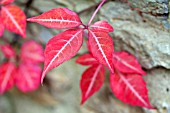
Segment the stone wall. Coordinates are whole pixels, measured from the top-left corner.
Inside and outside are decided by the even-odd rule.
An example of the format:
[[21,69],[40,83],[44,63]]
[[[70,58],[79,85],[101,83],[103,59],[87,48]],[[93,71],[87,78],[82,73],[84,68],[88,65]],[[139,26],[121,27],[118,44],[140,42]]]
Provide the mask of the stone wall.
[[[115,31],[110,35],[113,37],[115,45],[115,50],[118,51],[125,50],[131,53],[137,57],[148,76],[145,77],[149,91],[149,95],[151,103],[157,109],[151,110],[137,107],[133,107],[123,103],[114,97],[109,88],[108,79],[105,80],[105,84],[100,91],[88,100],[84,105],[80,105],[80,95],[79,82],[81,75],[85,68],[74,63],[75,58],[63,64],[49,73],[46,79],[44,84],[38,91],[27,94],[24,94],[16,90],[15,88],[4,95],[0,97],[0,113],[170,113],[170,18],[169,14],[170,10],[170,1],[168,0],[108,0],[100,10],[95,20],[107,20],[114,27]],[[55,2],[52,0],[36,0],[33,5],[33,7],[37,7],[40,12],[43,12],[52,8],[57,7],[66,7],[79,13],[84,23],[86,23],[90,17],[96,5],[101,0],[55,0]],[[38,24],[34,26],[30,26],[36,29],[34,34],[28,34],[33,37],[41,36],[43,41],[46,42],[53,34],[46,29],[39,26]],[[35,15],[38,14],[34,10],[30,11],[30,15]],[[83,46],[79,53],[83,53],[87,51]],[[21,0],[16,0],[16,3],[20,4],[24,1]],[[53,33],[57,33],[55,30]]]

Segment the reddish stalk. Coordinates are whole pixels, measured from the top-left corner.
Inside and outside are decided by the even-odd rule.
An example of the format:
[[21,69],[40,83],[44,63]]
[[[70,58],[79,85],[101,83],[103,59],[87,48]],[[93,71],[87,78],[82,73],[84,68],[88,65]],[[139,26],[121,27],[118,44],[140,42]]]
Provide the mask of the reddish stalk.
[[104,3],[106,0],[102,0],[101,2],[93,14],[90,20],[87,25],[88,27],[90,25],[96,15],[98,11]]

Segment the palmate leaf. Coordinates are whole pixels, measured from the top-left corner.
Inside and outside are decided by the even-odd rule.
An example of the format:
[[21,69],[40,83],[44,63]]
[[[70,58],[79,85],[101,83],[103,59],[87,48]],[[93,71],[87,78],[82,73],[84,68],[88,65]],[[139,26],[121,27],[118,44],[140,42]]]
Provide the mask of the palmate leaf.
[[113,69],[113,51],[114,53],[113,41],[111,37],[109,36],[107,32],[103,32],[98,30],[89,30],[89,37],[88,42],[90,51],[93,55],[99,62],[100,63],[108,67],[112,74],[114,72]]
[[135,74],[124,74],[118,71],[115,71],[115,73],[110,75],[110,85],[112,90],[116,97],[125,103],[131,104],[133,106],[137,106],[149,108],[153,108],[150,103],[149,100],[148,96],[148,92],[145,81],[143,80],[142,76]]
[[[50,39],[46,46],[45,53],[45,61],[43,73],[41,79],[41,84],[47,72],[63,63],[64,62],[70,59],[77,53],[81,46],[83,42],[83,33],[86,28],[88,31],[88,40],[87,44],[89,49],[90,54],[85,54],[79,57],[76,62],[82,65],[91,65],[91,67],[86,70],[83,74],[81,79],[80,86],[82,94],[82,104],[90,97],[96,92],[100,89],[104,81],[104,66],[108,67],[111,73],[110,84],[112,90],[119,99],[126,103],[136,106],[140,106],[149,108],[153,108],[149,102],[148,96],[148,92],[146,87],[146,83],[144,81],[141,76],[136,74],[145,74],[145,72],[141,69],[140,65],[134,57],[124,52],[119,54],[114,52],[114,47],[112,38],[110,37],[108,33],[113,31],[112,26],[106,21],[101,21],[97,22],[90,26],[91,21],[96,13],[96,12],[94,14],[89,22],[87,26],[82,23],[78,15],[66,8],[56,8],[42,14],[38,16],[27,19],[27,20],[32,22],[36,22],[50,28],[60,29],[71,28],[76,28],[74,29],[67,30],[57,35]],[[83,29],[79,28],[80,24],[84,27]],[[103,2],[104,4],[103,0],[99,6],[100,7]],[[114,74],[114,67],[116,71]]]
[[9,4],[15,1],[13,0],[1,0],[0,3],[0,4],[5,5]]
[[96,92],[100,89],[103,84],[104,80],[104,67],[100,64],[96,64],[98,65],[93,65],[84,72],[81,79],[80,84],[80,86],[82,94],[82,99],[81,104],[82,104],[90,97]]
[[36,90],[38,87],[39,89],[40,83],[40,82],[42,70],[39,66],[32,64],[28,63],[30,64],[26,63],[21,63],[18,68],[17,73],[15,75],[15,83],[18,89],[22,91],[23,92],[28,92]]
[[126,73],[135,73],[143,75],[147,74],[142,70],[142,69],[138,61],[135,57],[124,51],[120,52],[115,52],[113,55],[113,59],[114,67],[121,72]]
[[2,94],[13,87],[14,85],[14,74],[16,74],[16,67],[14,63],[10,62],[7,62],[0,65],[0,94]]
[[95,22],[94,24],[90,26],[93,30],[97,30],[105,32],[113,32],[113,27],[106,21],[102,20],[102,21]]
[[56,8],[52,9],[38,16],[33,17],[26,20],[33,22],[36,22],[50,28],[60,29],[67,28],[71,28],[76,27],[82,24],[82,23],[78,15],[74,12],[66,8]]
[[70,29],[72,30],[67,30],[55,36],[49,40],[46,46],[45,53],[45,61],[43,74],[41,80],[42,83],[43,79],[48,71],[58,66],[62,63],[72,58],[77,53],[81,46],[83,42],[83,29]]
[[10,31],[20,35],[24,38],[26,37],[26,17],[24,13],[18,6],[12,5],[8,5],[6,6],[2,6],[1,9],[1,14],[2,22],[5,28],[6,29]]

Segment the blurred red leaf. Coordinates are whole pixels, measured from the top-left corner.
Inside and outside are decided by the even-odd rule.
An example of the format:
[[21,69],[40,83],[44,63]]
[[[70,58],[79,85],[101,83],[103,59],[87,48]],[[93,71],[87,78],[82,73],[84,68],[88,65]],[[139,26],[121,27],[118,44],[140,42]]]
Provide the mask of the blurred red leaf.
[[20,56],[21,60],[22,61],[28,63],[38,64],[44,62],[44,51],[42,45],[38,43],[33,40],[31,40],[26,42],[22,45],[21,50]]
[[77,26],[81,25],[82,22],[81,21],[78,15],[74,12],[66,8],[55,8],[53,9],[48,11],[38,16],[27,19],[27,20],[32,22],[36,22],[50,28],[54,28],[58,29],[69,28],[77,27]]
[[90,97],[96,92],[100,89],[103,84],[104,80],[104,68],[103,66],[99,64],[100,65],[94,65],[87,69],[83,74],[80,82],[80,86],[82,94],[82,99],[81,104],[82,104]]
[[19,65],[17,73],[15,76],[15,81],[17,88],[23,92],[28,92],[33,91],[39,88],[40,84],[40,82],[42,70],[39,66],[32,64],[23,63]]
[[83,41],[83,29],[73,29],[71,30],[67,30],[55,36],[49,40],[46,46],[45,53],[45,61],[43,74],[41,80],[42,83],[43,79],[48,71],[50,70],[73,57],[77,53],[81,46]]
[[135,74],[124,74],[118,71],[115,71],[114,75],[111,74],[110,79],[110,85],[112,90],[116,97],[125,103],[131,104],[133,106],[137,106],[149,108],[153,108],[149,101],[148,94],[148,92],[145,81],[143,80],[142,76]]
[[78,57],[76,61],[76,63],[83,65],[89,65],[98,64],[99,63],[91,54],[87,53],[85,54],[84,54]]
[[106,21],[97,21],[99,22],[95,22],[92,26],[91,24],[91,28],[93,28],[93,30],[97,30],[105,32],[113,32],[113,27]]
[[5,5],[9,4],[15,1],[13,0],[1,0],[0,3],[0,4]]
[[3,44],[5,45],[0,45],[0,48],[2,52],[6,58],[14,58],[15,56],[15,51],[12,46],[11,46],[8,44]]
[[113,51],[114,53],[113,41],[111,37],[109,36],[107,32],[103,32],[98,30],[89,30],[89,47],[90,51],[93,55],[99,62],[100,63],[108,67],[112,74],[114,72],[113,69]]
[[138,61],[135,57],[124,51],[122,52],[115,52],[113,56],[113,59],[114,67],[121,72],[126,73],[133,73],[145,75],[146,74],[142,69]]
[[3,21],[2,21],[6,29],[17,34],[21,35],[23,38],[26,37],[26,17],[24,13],[18,6],[12,5],[8,5],[6,6],[2,6],[1,9],[1,16]]
[[2,94],[6,91],[10,89],[14,86],[14,78],[13,80],[14,76],[13,76],[16,72],[16,68],[14,63],[10,62],[7,62],[0,65],[0,94]]
[[3,35],[4,31],[4,25],[3,25],[1,17],[0,18],[0,37]]

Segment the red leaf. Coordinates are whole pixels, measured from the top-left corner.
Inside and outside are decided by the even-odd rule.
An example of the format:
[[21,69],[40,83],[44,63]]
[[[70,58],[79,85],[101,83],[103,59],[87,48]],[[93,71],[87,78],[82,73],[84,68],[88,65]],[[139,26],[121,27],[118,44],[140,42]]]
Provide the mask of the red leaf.
[[83,40],[83,29],[74,29],[70,30],[67,30],[55,36],[51,39],[49,41],[46,46],[45,53],[45,62],[43,74],[41,80],[42,83],[43,79],[48,71],[58,66],[62,63],[68,60],[76,54],[80,48],[82,44]]
[[38,16],[27,19],[27,20],[32,22],[36,22],[50,28],[62,29],[65,28],[71,28],[76,27],[82,24],[82,23],[78,15],[74,12],[66,8],[55,8],[53,9],[48,11]]
[[14,58],[15,56],[15,51],[12,46],[11,46],[7,44],[3,44],[5,45],[0,45],[0,49],[1,49],[3,54],[4,54],[6,58]]
[[15,1],[13,0],[1,0],[0,3],[0,4],[5,5],[9,4]]
[[23,92],[28,92],[33,91],[39,88],[40,84],[40,81],[42,69],[38,66],[37,65],[22,63],[24,64],[20,64],[20,67],[19,65],[18,71],[15,77],[15,81],[17,88]]
[[6,62],[6,63],[0,65],[0,94],[2,94],[13,87],[14,85],[14,80],[13,77],[15,76],[13,76],[16,72],[15,73],[16,69],[15,64],[14,64],[10,62]]
[[82,94],[82,99],[81,104],[82,104],[90,97],[96,92],[100,89],[103,84],[104,80],[104,67],[101,65],[93,65],[93,66],[87,69],[83,74],[81,79],[80,86]]
[[114,72],[113,69],[113,51],[114,53],[113,41],[111,37],[109,36],[107,32],[104,32],[96,30],[89,30],[89,48],[94,57],[102,64],[108,67],[109,69],[112,73]]
[[97,22],[96,22],[92,25],[90,26],[94,29],[92,30],[97,30],[105,32],[113,32],[113,27],[106,21],[99,21]]
[[21,35],[23,38],[26,37],[26,17],[24,13],[18,6],[12,5],[7,5],[9,6],[5,6],[1,7],[1,15],[3,22],[4,25],[6,29],[17,34]]
[[4,31],[4,26],[2,22],[2,19],[0,17],[0,37],[3,35]]
[[121,72],[126,73],[133,73],[145,75],[146,74],[142,69],[139,63],[138,64],[138,60],[133,56],[126,52],[115,52],[113,56],[113,59],[114,67]]
[[87,53],[85,54],[84,54],[77,58],[76,63],[83,65],[89,65],[98,64],[99,63],[91,54]]
[[38,43],[33,40],[31,40],[26,42],[22,45],[21,50],[20,56],[22,61],[28,63],[38,64],[44,62],[44,54],[43,47]]
[[123,73],[116,71],[115,71],[114,75],[111,75],[110,78],[110,82],[111,88],[116,97],[118,98],[125,103],[131,104],[133,106],[139,106],[149,108],[153,108],[150,103],[149,100],[148,96],[148,92],[145,81],[143,79],[141,76],[134,74],[129,74],[123,75]]

